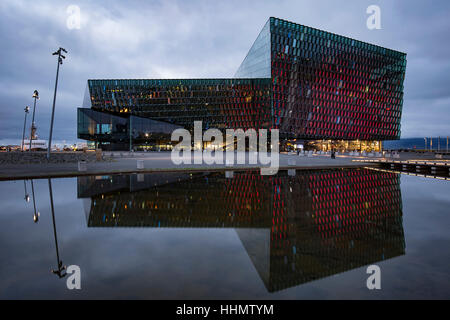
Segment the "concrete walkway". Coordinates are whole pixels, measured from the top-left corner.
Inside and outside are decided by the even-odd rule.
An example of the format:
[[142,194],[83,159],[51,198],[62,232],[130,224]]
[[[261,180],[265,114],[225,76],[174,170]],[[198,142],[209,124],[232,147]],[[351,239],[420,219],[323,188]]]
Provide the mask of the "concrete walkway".
[[[216,164],[210,165],[204,164],[187,164],[177,165],[171,162],[171,152],[151,152],[147,153],[135,153],[130,157],[128,153],[123,153],[123,157],[115,158],[111,161],[86,163],[86,171],[79,172],[77,163],[31,164],[26,165],[20,164],[6,164],[0,166],[0,180],[6,180],[32,178],[65,177],[84,175],[96,175],[140,172],[141,173],[150,172],[173,171],[185,170],[194,171],[227,170],[258,169],[266,166],[259,164],[236,164],[231,166]],[[366,163],[351,161],[358,157],[338,156],[332,160],[329,155],[312,155],[312,157],[284,154],[280,154],[279,161],[279,165],[280,169],[314,169],[337,168],[359,167],[368,166]],[[137,160],[143,160],[144,169],[137,169]],[[246,160],[250,154],[246,152]]]

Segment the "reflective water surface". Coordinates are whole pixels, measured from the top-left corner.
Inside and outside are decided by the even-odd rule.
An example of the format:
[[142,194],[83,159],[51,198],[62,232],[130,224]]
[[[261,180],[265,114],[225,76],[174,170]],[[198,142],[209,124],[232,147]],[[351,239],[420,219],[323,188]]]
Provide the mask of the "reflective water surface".
[[[0,195],[2,206],[0,213],[0,298],[61,298],[234,299],[271,299],[348,298],[352,299],[407,298],[450,298],[450,182],[365,169],[334,169],[314,171],[288,170],[273,176],[262,176],[257,172],[156,173],[0,182]],[[67,290],[65,266],[78,265],[81,270],[81,290]],[[381,267],[381,290],[368,290],[366,267],[372,263]]]

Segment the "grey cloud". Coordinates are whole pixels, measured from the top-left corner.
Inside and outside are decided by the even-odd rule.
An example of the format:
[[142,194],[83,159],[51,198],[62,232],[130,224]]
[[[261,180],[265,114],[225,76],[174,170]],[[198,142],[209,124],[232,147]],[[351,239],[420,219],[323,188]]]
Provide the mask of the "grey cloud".
[[[56,58],[50,54],[61,45],[70,51],[61,71],[55,120],[55,139],[76,140],[76,108],[81,106],[87,79],[104,78],[169,78],[232,77],[267,19],[274,16],[409,53],[402,125],[402,137],[449,135],[448,120],[450,67],[448,59],[450,48],[448,41],[450,3],[446,1],[433,1],[433,6],[424,1],[350,1],[340,2],[328,0],[316,1],[177,1],[77,1],[82,13],[81,30],[69,30],[66,26],[66,8],[76,2],[41,0],[35,1],[7,0],[0,3],[0,40],[3,45],[0,51],[1,70],[0,79],[0,139],[21,139],[24,106],[32,104],[31,93],[37,88],[41,94],[37,114],[38,132],[43,139],[48,136],[56,63]],[[367,30],[366,25],[366,7],[371,4],[379,4],[382,15],[382,30]],[[427,107],[426,122],[422,122],[424,105]]]

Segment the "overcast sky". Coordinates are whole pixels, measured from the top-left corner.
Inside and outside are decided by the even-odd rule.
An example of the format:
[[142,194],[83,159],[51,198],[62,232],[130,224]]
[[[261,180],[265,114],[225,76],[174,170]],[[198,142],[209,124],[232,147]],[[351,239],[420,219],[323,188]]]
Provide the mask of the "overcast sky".
[[[81,106],[87,79],[132,78],[211,78],[232,77],[264,24],[270,15],[408,53],[402,123],[402,137],[445,136],[450,135],[450,42],[450,1],[379,1],[373,0],[337,1],[333,0],[291,1],[247,1],[241,0],[211,1],[191,0],[177,1],[45,1],[1,0],[0,5],[0,60],[1,64],[0,83],[0,144],[5,141],[19,143],[22,134],[24,107],[33,103],[31,96],[36,88],[40,94],[36,114],[36,121],[40,138],[47,139],[48,135],[57,59],[52,54],[60,45],[68,50],[67,58],[61,68],[53,140],[76,141],[76,108]],[[381,8],[381,30],[370,30],[366,27],[367,7],[373,3]],[[81,20],[80,29],[68,29],[67,24],[69,5],[76,5],[80,8]]]

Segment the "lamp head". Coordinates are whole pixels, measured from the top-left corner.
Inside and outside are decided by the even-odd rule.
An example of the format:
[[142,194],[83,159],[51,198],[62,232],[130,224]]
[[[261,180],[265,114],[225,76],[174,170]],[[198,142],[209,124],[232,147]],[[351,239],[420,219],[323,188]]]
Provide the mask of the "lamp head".
[[31,97],[38,99],[39,99],[39,94],[37,90],[34,90],[33,96]]
[[24,110],[26,113],[29,113],[30,107],[28,106],[26,106]]

